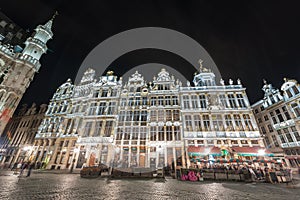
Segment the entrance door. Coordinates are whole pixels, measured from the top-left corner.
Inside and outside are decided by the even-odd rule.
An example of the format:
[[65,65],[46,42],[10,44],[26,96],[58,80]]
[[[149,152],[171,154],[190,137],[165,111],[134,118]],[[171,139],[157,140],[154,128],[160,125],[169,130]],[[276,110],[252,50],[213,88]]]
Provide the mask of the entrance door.
[[145,167],[145,155],[140,155],[139,160],[139,166],[141,167]]
[[155,169],[156,167],[156,158],[150,158],[150,167],[151,169]]
[[89,166],[94,166],[95,164],[95,160],[96,156],[95,153],[91,153],[90,155],[89,162]]

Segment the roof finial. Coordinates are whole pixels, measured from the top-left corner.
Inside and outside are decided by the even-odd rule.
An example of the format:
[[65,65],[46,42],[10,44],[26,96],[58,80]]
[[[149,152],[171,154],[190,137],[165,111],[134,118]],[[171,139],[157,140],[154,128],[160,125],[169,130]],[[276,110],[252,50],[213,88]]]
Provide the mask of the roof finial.
[[203,64],[202,66],[203,60],[201,59],[198,60],[199,66],[199,71],[201,72],[203,68]]
[[51,20],[54,20],[57,15],[59,15],[58,11],[55,11],[54,15],[53,15]]
[[266,79],[263,79],[263,82],[266,86],[267,84],[267,83]]

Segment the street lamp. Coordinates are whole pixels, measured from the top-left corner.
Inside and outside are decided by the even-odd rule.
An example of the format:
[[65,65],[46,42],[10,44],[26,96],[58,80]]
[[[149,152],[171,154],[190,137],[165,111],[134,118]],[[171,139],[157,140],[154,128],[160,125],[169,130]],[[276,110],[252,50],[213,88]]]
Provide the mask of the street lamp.
[[24,160],[26,160],[28,152],[30,152],[34,149],[33,148],[32,146],[24,146],[22,150],[26,152],[25,153]]

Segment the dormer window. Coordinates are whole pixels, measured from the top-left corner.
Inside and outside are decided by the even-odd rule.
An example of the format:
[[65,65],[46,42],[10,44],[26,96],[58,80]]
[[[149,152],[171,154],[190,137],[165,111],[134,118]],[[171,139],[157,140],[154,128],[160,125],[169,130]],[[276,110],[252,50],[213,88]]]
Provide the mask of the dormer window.
[[291,94],[290,90],[286,90],[286,92],[289,98],[293,97],[292,96],[292,92]]
[[292,88],[293,91],[295,95],[299,94],[299,91],[297,87],[296,86],[295,84]]
[[101,97],[107,97],[108,93],[108,90],[103,90],[102,93]]

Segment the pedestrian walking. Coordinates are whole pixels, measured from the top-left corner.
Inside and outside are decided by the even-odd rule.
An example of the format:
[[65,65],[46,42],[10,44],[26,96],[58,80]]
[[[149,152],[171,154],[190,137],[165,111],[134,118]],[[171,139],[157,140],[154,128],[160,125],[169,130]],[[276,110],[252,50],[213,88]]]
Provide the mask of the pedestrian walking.
[[24,162],[22,165],[21,170],[19,176],[20,177],[21,177],[24,171],[28,166],[28,163]]
[[27,176],[25,177],[30,177],[31,173],[32,170],[35,166],[34,162],[33,162],[29,164],[28,169]]

